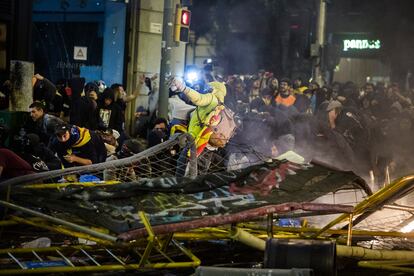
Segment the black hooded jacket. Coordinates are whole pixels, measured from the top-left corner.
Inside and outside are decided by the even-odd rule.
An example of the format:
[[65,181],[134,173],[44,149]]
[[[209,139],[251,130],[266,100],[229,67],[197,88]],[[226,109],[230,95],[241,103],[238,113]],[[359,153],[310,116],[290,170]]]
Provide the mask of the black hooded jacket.
[[[114,101],[114,97],[113,90],[109,88],[106,88],[102,95],[102,102],[100,107],[99,108],[99,115],[102,120],[105,127],[110,129],[114,129],[118,131],[120,134],[123,130],[123,115],[121,107],[116,103]],[[105,99],[111,99],[112,101],[110,105],[105,105]]]

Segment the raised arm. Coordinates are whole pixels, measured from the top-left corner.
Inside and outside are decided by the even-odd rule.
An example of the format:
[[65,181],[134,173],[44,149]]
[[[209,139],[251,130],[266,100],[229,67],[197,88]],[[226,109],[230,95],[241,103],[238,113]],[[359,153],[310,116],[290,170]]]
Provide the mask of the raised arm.
[[173,80],[172,78],[170,85],[171,89],[177,89],[178,91],[182,91],[188,98],[191,102],[197,106],[206,106],[210,104],[215,100],[215,96],[212,93],[202,94],[188,87],[186,87],[185,83],[180,80],[176,78],[174,78]]
[[215,98],[213,94],[212,93],[202,94],[186,86],[182,92],[187,96],[189,100],[195,104],[197,106],[206,106],[210,104]]
[[137,98],[138,95],[144,83],[145,79],[145,75],[143,74],[139,76],[139,80],[137,86],[133,92],[132,94],[126,96],[124,99],[125,102],[129,102]]

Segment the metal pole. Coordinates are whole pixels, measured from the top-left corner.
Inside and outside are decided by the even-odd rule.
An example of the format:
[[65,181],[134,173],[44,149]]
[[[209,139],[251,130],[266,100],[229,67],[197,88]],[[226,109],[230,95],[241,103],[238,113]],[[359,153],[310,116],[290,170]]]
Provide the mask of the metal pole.
[[46,219],[46,220],[66,226],[70,228],[90,235],[99,238],[113,242],[114,242],[118,241],[116,237],[95,231],[83,226],[76,224],[51,216],[20,206],[15,204],[0,200],[0,205],[29,214]]
[[189,177],[194,179],[195,178],[196,178],[198,174],[198,170],[196,146],[194,139],[191,135],[187,134],[187,143],[190,147],[190,151],[189,170]]
[[237,227],[234,228],[236,229],[233,229],[230,237],[233,239],[245,244],[246,245],[259,250],[264,251],[265,251],[266,246],[266,242],[263,240],[241,229]]
[[[129,13],[129,28],[128,37],[129,41],[128,50],[127,71],[127,76],[126,74],[127,82],[127,91],[131,91],[133,93],[137,87],[139,75],[143,73],[138,72],[138,59],[139,37],[139,28],[140,6],[140,0],[131,0],[129,5],[127,5]],[[126,120],[126,128],[130,134],[133,134],[134,129],[135,115],[135,99],[131,104],[127,105]]]
[[168,118],[168,99],[169,97],[168,92],[167,81],[171,74],[171,53],[173,45],[174,16],[173,11],[173,0],[164,0],[163,28],[162,39],[161,51],[160,80],[159,97],[158,116],[164,118]]
[[268,238],[273,238],[273,213],[269,213],[267,216],[267,232]]
[[322,68],[322,57],[323,49],[325,42],[325,33],[326,11],[326,4],[325,0],[319,0],[319,8],[317,25],[316,42],[316,43],[320,48],[319,56],[317,57],[315,62],[314,79],[319,85],[323,85]]
[[317,39],[320,45],[324,45],[325,43],[325,30],[326,12],[326,0],[320,0],[318,18],[318,22],[317,29],[318,27]]
[[349,214],[349,222],[347,236],[347,246],[351,246],[352,244],[352,235],[353,219],[353,214],[351,214],[353,213]]

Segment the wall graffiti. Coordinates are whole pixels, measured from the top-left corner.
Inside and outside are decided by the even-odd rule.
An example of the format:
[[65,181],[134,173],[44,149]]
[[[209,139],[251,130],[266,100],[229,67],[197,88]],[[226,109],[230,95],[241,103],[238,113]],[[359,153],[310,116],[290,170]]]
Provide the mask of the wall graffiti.
[[[57,209],[80,210],[76,215],[95,224],[104,226],[118,233],[143,226],[138,215],[138,211],[145,211],[152,225],[158,225],[192,220],[210,216],[233,214],[250,209],[264,206],[289,202],[305,202],[313,200],[332,191],[336,191],[344,187],[349,188],[351,183],[358,188],[361,183],[355,181],[360,178],[353,173],[333,170],[320,165],[302,165],[286,162],[271,163],[231,172],[223,172],[213,173],[208,177],[204,176],[194,179],[177,179],[173,178],[157,179],[144,179],[140,182],[123,183],[116,185],[107,185],[90,187],[77,190],[69,189],[57,191],[52,194],[49,190],[38,203],[53,209],[55,203]],[[61,201],[51,200],[60,197]],[[65,202],[64,207],[60,202]]]
[[282,163],[279,167],[270,169],[271,168],[265,168],[252,174],[244,181],[237,183],[231,183],[229,191],[238,194],[259,194],[262,196],[266,196],[270,194],[273,190],[279,188],[279,184],[284,181],[287,175],[292,175],[296,174],[296,170],[305,169],[305,167],[295,163],[285,162],[287,163]]

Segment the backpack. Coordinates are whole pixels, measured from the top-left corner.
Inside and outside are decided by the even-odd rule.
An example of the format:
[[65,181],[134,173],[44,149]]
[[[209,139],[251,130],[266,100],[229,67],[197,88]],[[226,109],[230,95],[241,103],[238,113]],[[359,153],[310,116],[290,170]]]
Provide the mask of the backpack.
[[202,122],[199,115],[198,108],[196,109],[196,113],[201,126],[206,126],[211,127],[212,133],[209,139],[209,144],[215,147],[223,148],[232,137],[234,134],[237,126],[235,122],[234,117],[235,113],[223,104],[221,103],[212,111],[215,115],[211,117],[208,125]]

